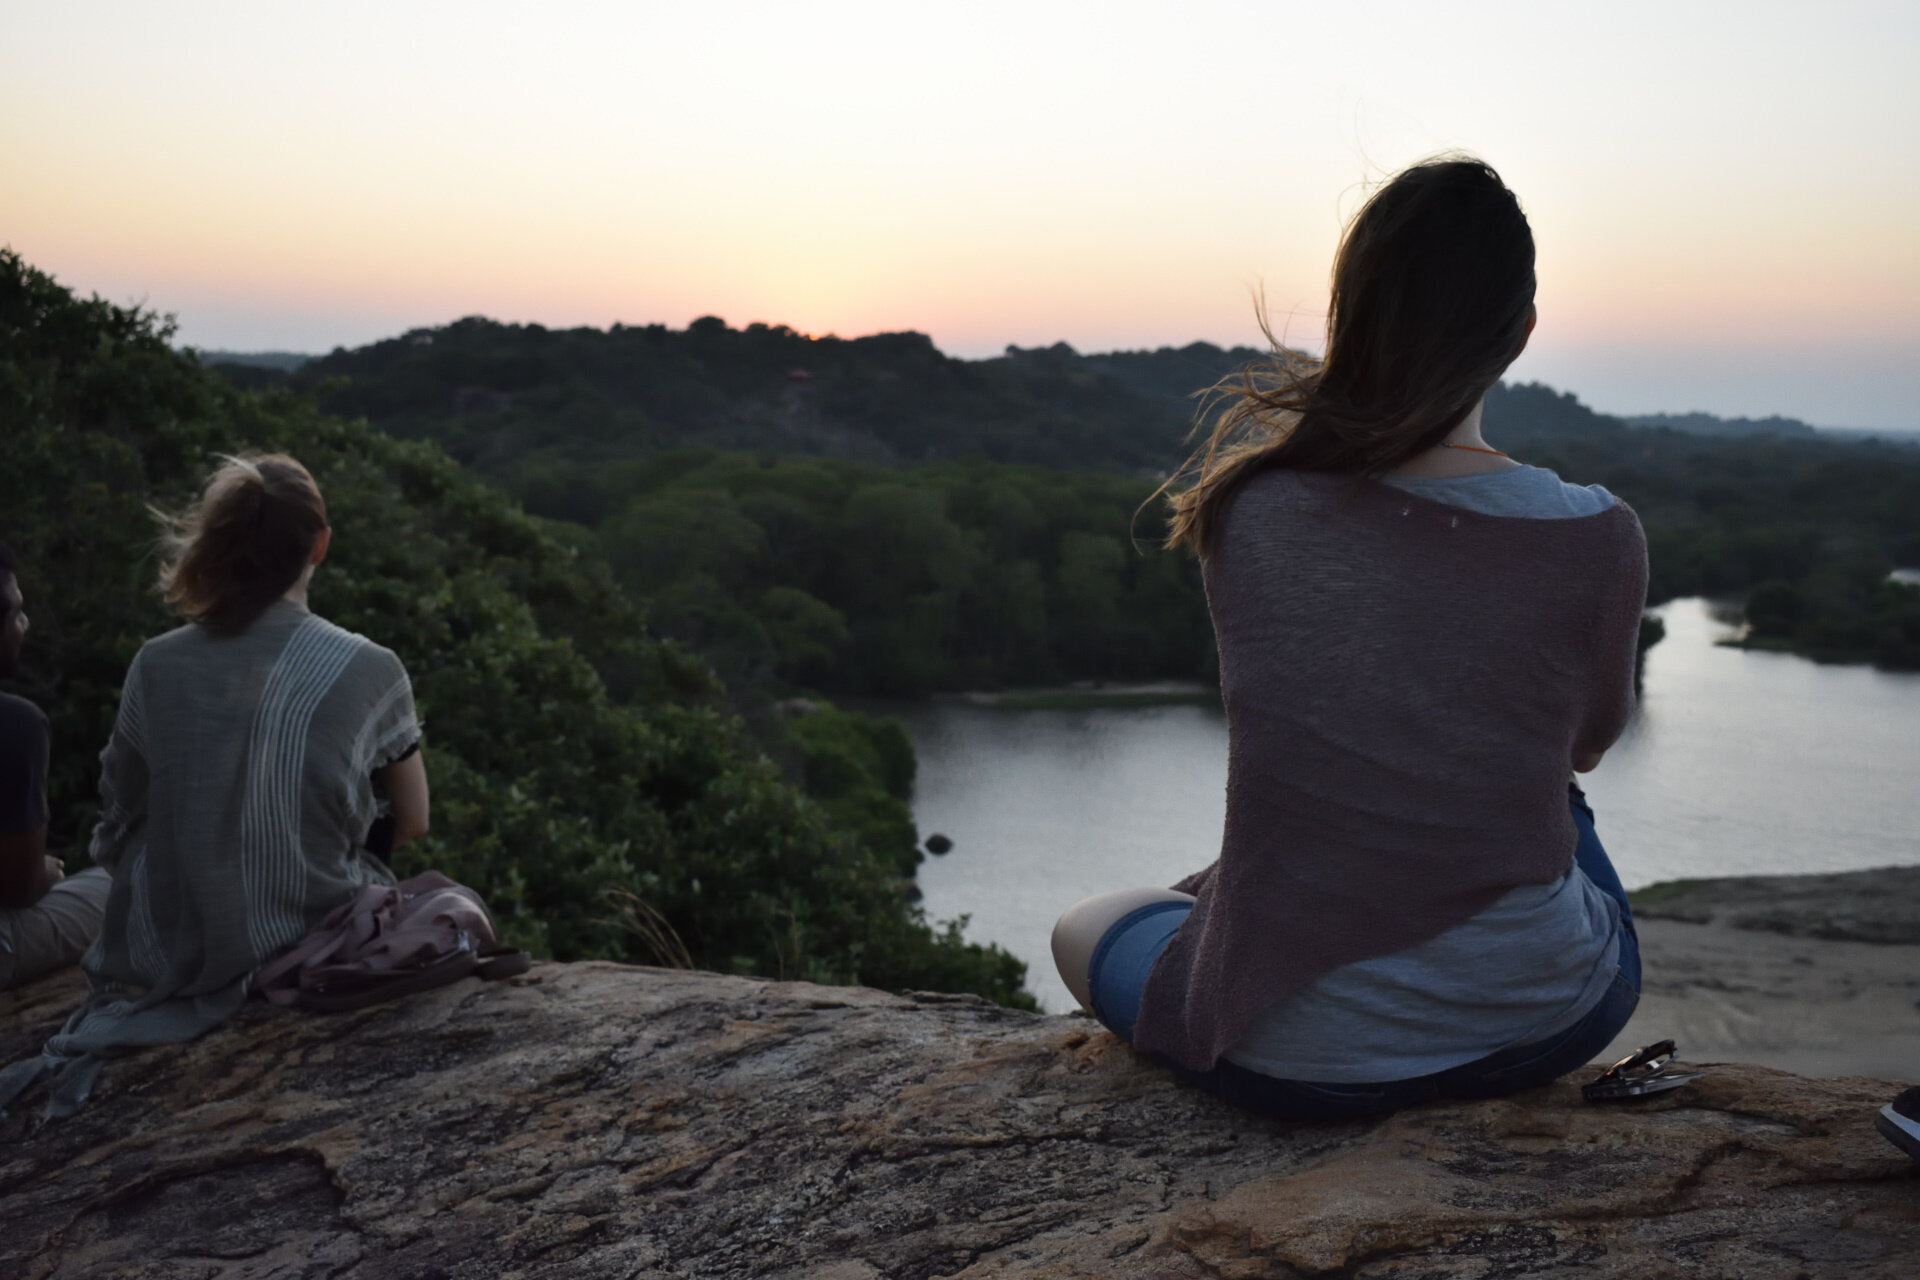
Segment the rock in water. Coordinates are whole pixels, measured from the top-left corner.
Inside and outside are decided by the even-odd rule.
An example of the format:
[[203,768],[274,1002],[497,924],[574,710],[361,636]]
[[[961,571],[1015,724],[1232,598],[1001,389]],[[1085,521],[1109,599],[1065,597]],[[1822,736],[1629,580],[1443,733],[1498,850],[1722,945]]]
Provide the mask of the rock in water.
[[949,852],[953,847],[953,841],[945,835],[937,832],[928,836],[924,842],[925,849],[930,853],[937,855],[943,855]]
[[[899,994],[597,964],[543,965],[507,983],[464,982],[390,1005],[325,1017],[255,1007],[200,1041],[109,1063],[82,1114],[41,1128],[18,1112],[0,1123],[0,1276],[319,1276],[347,1280],[510,1275],[535,1280],[779,1277],[1354,1277],[1789,1277],[1907,1280],[1920,1273],[1920,1169],[1874,1132],[1873,1116],[1896,1086],[1861,1080],[1812,1080],[1751,1066],[1715,1066],[1700,1083],[1639,1105],[1588,1106],[1571,1081],[1495,1102],[1433,1104],[1370,1123],[1283,1125],[1256,1119],[1181,1085],[1085,1019],[1015,1013],[966,996]],[[0,995],[0,1052],[9,1061],[36,1047],[82,996],[75,974]]]

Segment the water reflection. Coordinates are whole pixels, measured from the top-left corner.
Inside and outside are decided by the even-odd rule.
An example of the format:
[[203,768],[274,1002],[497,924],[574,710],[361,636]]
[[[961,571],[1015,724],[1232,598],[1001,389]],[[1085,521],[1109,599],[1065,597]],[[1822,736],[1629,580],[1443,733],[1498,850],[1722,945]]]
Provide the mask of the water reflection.
[[999,942],[1029,963],[1028,985],[1051,1012],[1074,1007],[1050,964],[1048,941],[1053,921],[1067,904],[1101,890],[1133,884],[1165,884],[1210,862],[1218,848],[1224,815],[1226,741],[1223,715],[1190,706],[1094,711],[1016,711],[968,706],[943,706],[908,717],[920,769],[913,810],[922,832],[945,832],[956,841],[953,853],[923,863],[919,879],[929,913],[939,920],[970,913],[969,937]]
[[[1586,781],[1609,849],[1629,887],[1682,876],[1806,872],[1920,862],[1914,789],[1920,778],[1920,676],[1818,665],[1790,656],[1717,647],[1729,631],[1700,600],[1663,605],[1667,638],[1649,654],[1642,707],[1624,738]],[[1212,860],[1224,814],[1225,724],[1219,712],[1190,707],[1070,711],[1015,711],[942,703],[903,713],[921,760],[914,810],[922,832],[942,831],[955,839],[954,853],[927,861],[919,878],[931,916],[971,915],[970,937],[998,941],[1030,963],[1029,984],[1049,1010],[1071,1007],[1053,972],[1046,941],[1058,911],[1081,896],[1128,884],[1165,884]]]
[[1587,783],[1617,864],[1628,886],[1687,875],[1770,874],[1849,869],[1920,861],[1913,788],[1920,779],[1920,677],[1855,666],[1823,666],[1789,655],[1718,647],[1713,642],[1730,633],[1698,600],[1663,606],[1668,638],[1649,655],[1642,706],[1625,736]]

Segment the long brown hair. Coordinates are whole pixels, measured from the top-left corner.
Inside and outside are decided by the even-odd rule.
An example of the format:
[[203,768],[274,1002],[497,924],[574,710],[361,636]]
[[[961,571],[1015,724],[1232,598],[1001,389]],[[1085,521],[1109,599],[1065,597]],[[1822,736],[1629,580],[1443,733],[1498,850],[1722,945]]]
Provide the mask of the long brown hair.
[[1204,442],[1167,484],[1173,510],[1167,545],[1207,552],[1223,505],[1249,476],[1272,466],[1376,476],[1436,444],[1462,422],[1516,356],[1528,331],[1535,289],[1533,237],[1518,201],[1490,166],[1472,157],[1445,155],[1408,168],[1374,192],[1347,226],[1335,258],[1324,355],[1318,362],[1281,348],[1261,315],[1274,355],[1215,386],[1210,402],[1222,405]]
[[284,454],[226,457],[210,478],[198,503],[179,515],[156,512],[165,525],[159,586],[168,605],[178,614],[221,635],[241,632],[300,579],[327,519],[323,497],[306,467]]

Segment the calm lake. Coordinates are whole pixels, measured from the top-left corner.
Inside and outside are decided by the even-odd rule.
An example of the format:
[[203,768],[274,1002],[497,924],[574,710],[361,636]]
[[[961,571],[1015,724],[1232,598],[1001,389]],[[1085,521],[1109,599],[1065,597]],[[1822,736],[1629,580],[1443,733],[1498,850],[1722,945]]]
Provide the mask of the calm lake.
[[[1584,784],[1595,807],[1601,835],[1628,888],[1679,877],[1831,871],[1920,862],[1920,675],[1820,665],[1792,656],[1719,647],[1713,641],[1731,633],[1699,599],[1660,606],[1668,634],[1648,655],[1643,699],[1632,726]],[[926,858],[918,877],[932,919],[970,915],[969,937],[999,943],[1029,963],[1028,986],[1050,1012],[1073,1007],[1052,966],[1047,939],[1058,912],[1079,898],[1116,886],[1166,884],[1212,861],[1223,821],[1226,750],[1225,719],[1218,710],[1184,706],[1064,711],[1015,710],[947,702],[899,710],[920,758],[914,813],[922,833],[942,832],[956,843],[950,855]]]

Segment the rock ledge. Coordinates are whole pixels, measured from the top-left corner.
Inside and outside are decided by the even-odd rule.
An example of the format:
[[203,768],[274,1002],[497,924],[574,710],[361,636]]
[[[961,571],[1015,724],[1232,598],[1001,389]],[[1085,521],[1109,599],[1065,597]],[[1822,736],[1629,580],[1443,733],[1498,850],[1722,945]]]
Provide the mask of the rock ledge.
[[[256,1009],[194,1045],[154,1050],[109,1066],[84,1114],[44,1128],[20,1113],[0,1121],[0,1275],[30,1277],[527,1277],[1050,1277],[1415,1278],[1561,1276],[1898,1278],[1920,1276],[1920,1171],[1873,1132],[1872,1117],[1896,1086],[1723,1065],[1680,1093],[1633,1106],[1592,1107],[1569,1082],[1497,1102],[1429,1106],[1367,1124],[1284,1126],[1249,1117],[1181,1086],[1084,1019],[1019,1014],[967,998],[904,995],[595,964],[543,965],[506,984],[464,983],[384,1008],[322,1018]],[[79,999],[71,974],[0,997],[0,1054],[20,1057]]]

